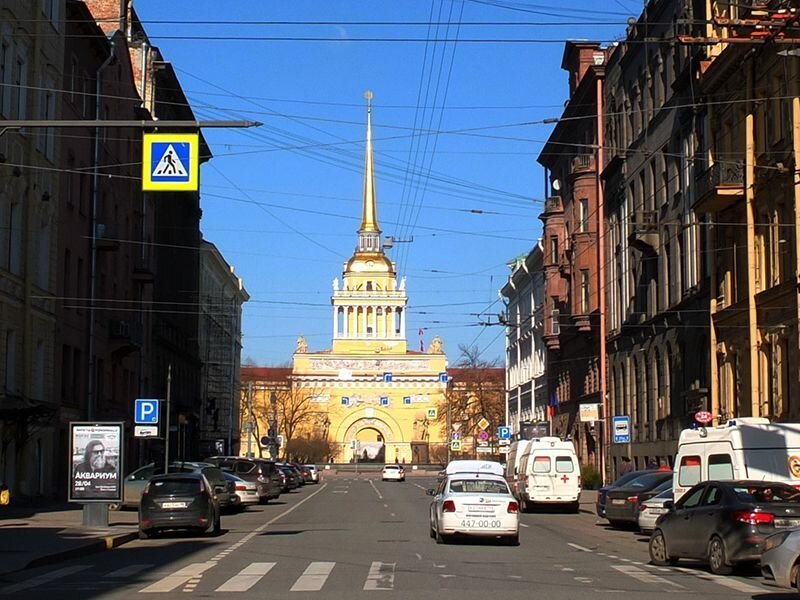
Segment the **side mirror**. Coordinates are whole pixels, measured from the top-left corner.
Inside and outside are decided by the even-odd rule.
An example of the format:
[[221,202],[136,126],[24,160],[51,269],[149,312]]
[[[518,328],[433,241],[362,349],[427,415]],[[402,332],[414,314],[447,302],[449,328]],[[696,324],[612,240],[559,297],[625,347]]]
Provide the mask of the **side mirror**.
[[435,489],[427,489],[426,492],[427,495],[430,496],[435,496]]
[[675,507],[674,502],[675,501],[666,501],[664,504],[664,508],[666,508],[668,510],[674,510]]

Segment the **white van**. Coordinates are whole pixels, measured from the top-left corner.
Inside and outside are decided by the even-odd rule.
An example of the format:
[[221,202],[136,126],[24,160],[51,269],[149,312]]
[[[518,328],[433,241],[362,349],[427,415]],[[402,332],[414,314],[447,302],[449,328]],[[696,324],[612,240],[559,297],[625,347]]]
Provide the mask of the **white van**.
[[578,512],[581,489],[581,475],[579,462],[572,442],[563,441],[556,437],[542,437],[531,441],[521,458],[519,468],[519,498],[524,511],[536,504],[553,504],[564,505],[574,512]]
[[509,451],[506,458],[506,465],[505,478],[514,496],[519,500],[519,467],[521,459],[523,455],[529,447],[532,440],[519,440],[511,443],[509,447]]
[[713,427],[682,430],[680,437],[673,478],[673,493],[676,501],[695,484],[707,480],[730,480],[743,479],[783,482],[800,487],[800,423],[770,423],[767,418],[745,417],[729,421],[725,424]]

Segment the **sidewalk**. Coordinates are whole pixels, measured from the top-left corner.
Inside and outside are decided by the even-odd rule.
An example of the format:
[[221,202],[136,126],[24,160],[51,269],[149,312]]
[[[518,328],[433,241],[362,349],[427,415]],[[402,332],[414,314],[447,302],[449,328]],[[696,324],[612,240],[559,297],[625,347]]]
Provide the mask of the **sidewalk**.
[[596,504],[598,491],[594,490],[582,490],[580,497],[580,512],[591,514],[596,514]]
[[82,527],[82,511],[80,505],[59,504],[47,506],[18,506],[0,507],[0,575],[14,571],[46,565],[117,547],[138,537],[138,514],[134,511],[110,511],[108,528],[90,529]]

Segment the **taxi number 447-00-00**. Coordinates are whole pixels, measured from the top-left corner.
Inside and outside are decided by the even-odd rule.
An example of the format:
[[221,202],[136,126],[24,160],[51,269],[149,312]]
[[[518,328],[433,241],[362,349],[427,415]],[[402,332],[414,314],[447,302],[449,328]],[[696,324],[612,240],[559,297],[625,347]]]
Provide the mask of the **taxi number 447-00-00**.
[[476,528],[499,528],[502,526],[502,522],[499,520],[477,519],[463,519],[461,522],[461,527]]

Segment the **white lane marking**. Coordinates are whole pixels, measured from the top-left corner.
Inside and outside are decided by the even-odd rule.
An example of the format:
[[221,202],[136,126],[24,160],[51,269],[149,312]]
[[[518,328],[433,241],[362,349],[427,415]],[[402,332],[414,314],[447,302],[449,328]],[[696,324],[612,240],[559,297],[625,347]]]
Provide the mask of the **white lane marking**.
[[93,567],[93,565],[73,565],[75,566],[65,567],[13,585],[3,588],[0,592],[0,594],[5,595],[19,591],[28,589],[42,585],[59,578],[67,576]]
[[619,557],[615,555],[608,555],[608,558],[616,560],[620,558]]
[[422,490],[427,492],[427,489],[429,488],[426,488],[416,483],[413,483],[413,485]]
[[321,590],[334,567],[336,562],[311,562],[302,575],[298,578],[290,590],[294,592],[303,591],[317,591]]
[[151,564],[133,564],[113,571],[106,574],[103,578],[121,578],[128,577],[153,566],[155,566]]
[[579,582],[581,583],[588,584],[592,582],[592,578],[582,577],[574,577],[574,580]]
[[418,553],[415,553],[415,557],[416,556],[418,560],[422,560],[422,555]]
[[396,514],[394,513],[390,513],[391,518],[392,517],[396,517]]
[[529,525],[522,523],[520,523],[521,528],[522,527],[527,528],[529,527]]
[[169,592],[180,586],[188,583],[196,577],[202,575],[202,573],[212,567],[216,566],[217,561],[207,561],[205,562],[193,563],[182,568],[170,575],[166,576],[140,591],[140,593],[162,593]]
[[395,567],[397,563],[386,563],[375,561],[371,565],[367,578],[363,587],[364,591],[385,590],[392,590],[394,585]]
[[454,578],[457,576],[453,574],[440,574],[440,577],[443,578]]
[[522,579],[522,576],[516,575],[509,575],[508,578],[517,580]]
[[681,589],[685,589],[685,587],[673,581],[653,574],[638,568],[632,565],[612,565],[611,567],[615,570],[644,583],[655,584],[662,586],[665,584]]
[[369,480],[369,483],[377,495],[380,500],[383,500],[383,496],[374,484],[372,480]]
[[675,567],[675,570],[692,575],[700,579],[713,582],[737,591],[753,594],[754,593],[765,593],[767,588],[756,587],[735,579],[723,576],[702,572],[683,567]]
[[254,585],[277,564],[273,562],[253,562],[220,586],[214,591],[219,592],[243,592],[248,590]]
[[566,567],[562,567],[561,570],[563,572],[574,572],[574,569],[572,568]]
[[390,507],[389,506],[389,505],[384,503],[383,507],[384,506],[386,508]]
[[573,543],[568,543],[567,545],[575,549],[580,551],[589,553],[594,552],[590,549]]
[[346,494],[349,492],[346,490],[333,490],[333,492],[331,493],[338,494]]

